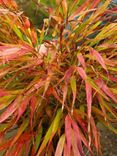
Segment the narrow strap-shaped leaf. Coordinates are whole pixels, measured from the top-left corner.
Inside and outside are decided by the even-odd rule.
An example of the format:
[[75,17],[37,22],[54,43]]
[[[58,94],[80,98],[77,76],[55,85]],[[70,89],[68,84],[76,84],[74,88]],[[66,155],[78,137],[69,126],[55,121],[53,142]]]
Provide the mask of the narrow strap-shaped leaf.
[[[73,128],[74,136],[75,137],[77,142],[76,142],[78,149],[78,150],[80,154],[80,156],[84,156],[84,152],[83,151],[81,139],[78,126],[75,122],[75,121],[72,120],[72,124]],[[74,145],[73,144],[73,146],[74,146]]]
[[58,130],[60,121],[62,116],[60,115],[62,115],[62,111],[60,108],[57,112],[56,116],[54,120],[50,126],[46,134],[40,147],[38,151],[37,156],[40,156],[41,153],[46,146],[48,142],[50,142],[57,131]]
[[17,141],[23,132],[27,127],[29,123],[29,119],[25,119],[18,130],[18,131],[10,145],[11,146],[13,146],[16,141]]
[[91,55],[95,57],[96,59],[105,70],[107,71],[107,69],[103,58],[100,53],[95,50],[96,49],[90,48]]
[[79,61],[85,70],[86,66],[86,65],[83,55],[81,53],[77,55]]
[[116,104],[117,102],[117,96],[115,95],[114,94],[104,82],[102,79],[98,79],[96,82],[101,89],[112,99]]
[[12,102],[9,106],[0,116],[0,123],[2,123],[4,121],[13,114],[16,110],[18,106],[18,104],[20,100],[21,97],[20,96],[16,98],[14,102]]
[[85,79],[86,81],[87,76],[83,68],[82,67],[78,67],[76,68],[78,72],[78,73],[84,81]]
[[73,113],[73,109],[76,97],[76,79],[73,75],[70,80],[70,83],[73,95],[72,106],[71,112]]
[[89,84],[89,83],[86,82],[86,92],[87,106],[88,117],[90,120],[91,115],[91,111],[92,99],[92,88]]
[[66,147],[68,155],[70,155],[71,151],[72,144],[71,135],[71,129],[72,131],[71,124],[71,120],[68,114],[65,119],[65,131],[66,143]]
[[57,146],[55,153],[55,156],[62,156],[64,146],[65,140],[65,135],[63,134],[60,138],[58,143]]

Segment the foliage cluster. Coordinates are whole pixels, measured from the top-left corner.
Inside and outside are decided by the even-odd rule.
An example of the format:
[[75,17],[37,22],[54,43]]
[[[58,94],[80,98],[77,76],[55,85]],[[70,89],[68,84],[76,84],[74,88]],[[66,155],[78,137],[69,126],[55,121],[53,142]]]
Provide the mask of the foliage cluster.
[[81,6],[77,7],[81,1],[68,2],[67,0],[56,0],[56,8],[48,9],[49,17],[48,19],[44,19],[44,23],[42,29],[35,29],[27,17],[22,14],[13,0],[0,0],[0,151],[3,151],[4,156],[20,156],[24,154],[26,156],[30,155],[33,156],[63,156],[85,156],[84,149],[87,149],[94,156],[93,149],[95,148],[98,154],[102,156],[100,142],[100,134],[96,124],[99,122],[103,124],[117,134],[117,130],[112,127],[111,123],[116,123],[117,119],[117,113],[116,109],[117,99],[117,22],[115,16],[117,13],[117,7],[109,8],[110,0],[106,0],[102,5],[101,0],[86,0]]

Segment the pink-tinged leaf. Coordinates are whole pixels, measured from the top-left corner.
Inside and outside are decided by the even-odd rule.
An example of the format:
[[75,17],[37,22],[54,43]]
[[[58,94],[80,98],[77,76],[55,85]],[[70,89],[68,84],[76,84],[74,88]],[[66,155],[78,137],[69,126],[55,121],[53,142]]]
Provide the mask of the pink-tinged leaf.
[[71,67],[65,72],[64,77],[66,85],[68,83],[69,83],[70,78],[72,74],[74,71],[74,67]]
[[83,80],[86,80],[87,76],[83,68],[81,67],[76,67],[77,70],[79,75],[80,75]]
[[96,80],[97,85],[103,90],[105,94],[107,94],[116,104],[117,102],[117,97],[108,87],[104,82],[102,79],[97,79],[99,80]]
[[72,123],[74,135],[77,141],[78,152],[79,151],[80,152],[80,156],[84,156],[84,152],[83,151],[81,139],[79,131],[79,129],[76,123],[72,120]]
[[26,98],[25,98],[19,106],[17,119],[16,122],[18,121],[21,116],[22,116],[26,109],[29,103],[30,98],[28,97]]
[[93,55],[96,59],[105,70],[107,71],[107,69],[103,58],[100,53],[95,50],[96,49],[90,48],[90,53],[92,57]]
[[6,46],[0,46],[0,57],[5,56],[11,55],[15,53],[21,49],[20,47],[12,47],[8,46],[10,47]]
[[106,65],[108,65],[112,67],[117,66],[117,61],[113,60],[115,59],[110,59],[106,58],[104,60]]
[[55,156],[62,156],[64,146],[65,140],[65,135],[63,134],[60,138],[58,143],[57,146],[55,153]]
[[8,46],[0,46],[0,59],[3,61],[9,61],[14,59],[27,53],[28,52],[30,52],[31,48],[28,49],[28,48],[22,45],[18,45],[14,46],[13,47],[9,45],[10,46],[6,45]]
[[0,97],[7,96],[9,94],[8,91],[5,90],[0,88]]
[[16,110],[18,106],[18,104],[20,100],[20,96],[16,98],[14,102],[10,104],[10,105],[0,116],[0,123],[4,122],[4,121],[12,115]]
[[92,99],[92,88],[89,84],[89,83],[86,82],[86,92],[87,106],[88,117],[90,120],[91,115],[91,111]]
[[77,140],[74,134],[74,130],[72,129],[71,133],[72,131],[71,135],[72,141],[72,147],[73,155],[76,156],[81,156],[79,150],[77,146]]
[[40,79],[38,83],[37,81],[35,85],[34,83],[34,86],[29,89],[25,94],[25,95],[29,95],[30,94],[36,90],[37,90],[41,87],[44,86],[45,81],[41,80]]
[[86,68],[86,64],[84,58],[82,54],[78,54],[77,56],[79,61],[83,67],[85,70]]
[[67,150],[69,156],[71,152],[72,143],[71,134],[72,129],[71,126],[71,120],[68,114],[65,119],[65,132],[66,142],[67,148],[66,146]]
[[63,156],[69,156],[68,149],[67,148],[67,144],[65,142],[64,147],[64,152]]
[[88,131],[89,143],[90,146],[91,142],[91,129],[90,125],[91,113],[92,99],[92,89],[90,85],[88,85],[90,84],[86,82],[86,92],[87,106],[88,120]]

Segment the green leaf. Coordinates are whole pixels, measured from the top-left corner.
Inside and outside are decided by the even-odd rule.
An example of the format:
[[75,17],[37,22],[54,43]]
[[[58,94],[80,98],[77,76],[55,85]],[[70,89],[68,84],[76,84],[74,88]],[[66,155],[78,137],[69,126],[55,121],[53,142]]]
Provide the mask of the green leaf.
[[62,111],[60,108],[57,112],[56,116],[54,120],[50,126],[47,132],[41,145],[37,154],[37,156],[40,156],[41,153],[46,146],[48,142],[52,140],[53,137],[57,131],[59,127],[60,122],[62,115]]
[[42,127],[40,128],[39,129],[36,136],[35,147],[35,151],[37,152],[39,146],[41,141],[42,135],[42,131],[43,131]]
[[18,29],[16,25],[13,27],[13,29],[14,31],[18,37],[22,40],[23,40],[23,35],[19,29]]
[[73,75],[70,80],[70,83],[73,95],[72,108],[71,112],[72,111],[73,113],[73,109],[76,97],[76,79]]

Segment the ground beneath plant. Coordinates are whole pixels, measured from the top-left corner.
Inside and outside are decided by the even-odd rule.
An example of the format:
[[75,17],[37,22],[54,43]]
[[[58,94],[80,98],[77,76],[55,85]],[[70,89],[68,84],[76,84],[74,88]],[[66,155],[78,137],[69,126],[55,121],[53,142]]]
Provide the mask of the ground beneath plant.
[[99,126],[101,127],[99,127],[101,131],[101,136],[102,150],[104,156],[117,156],[117,135],[114,133],[110,131],[101,125]]

